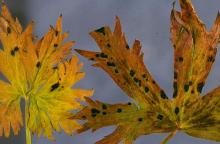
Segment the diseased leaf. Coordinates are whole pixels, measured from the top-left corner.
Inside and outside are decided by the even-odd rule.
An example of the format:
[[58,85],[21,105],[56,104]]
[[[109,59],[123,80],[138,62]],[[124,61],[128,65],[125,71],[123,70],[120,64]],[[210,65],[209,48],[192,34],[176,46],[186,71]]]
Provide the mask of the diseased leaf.
[[151,107],[164,109],[162,104],[167,105],[168,98],[165,93],[158,85],[152,77],[146,68],[143,62],[143,53],[140,52],[141,48],[141,43],[136,39],[132,48],[129,48],[124,35],[121,30],[120,22],[118,17],[116,17],[116,21],[115,28],[114,32],[112,33],[109,27],[103,27],[90,33],[90,34],[95,40],[99,46],[102,52],[93,52],[81,50],[76,50],[77,52],[86,57],[97,62],[93,66],[101,68],[106,71],[119,86],[132,98],[138,102],[141,107],[148,107],[150,103]]
[[186,110],[191,111],[187,113],[186,112],[182,125],[184,133],[185,132],[190,135],[197,137],[203,138],[215,141],[220,141],[220,93],[220,87],[217,87],[217,88],[213,90],[204,96],[202,97]]
[[115,125],[117,126],[116,130],[111,134],[107,136],[103,139],[97,142],[97,144],[116,144],[122,141],[127,144],[133,143],[133,142],[138,136],[154,133],[169,132],[175,130],[175,124],[167,117],[158,111],[158,112],[148,109],[141,109],[133,103],[121,104],[108,104],[97,101],[93,101],[86,97],[87,102],[89,105],[83,109],[72,118],[76,119],[87,120],[87,121],[82,128],[77,131],[80,133],[90,129],[93,131],[106,126]]
[[188,104],[192,101],[199,97],[205,83],[205,81],[211,69],[212,65],[215,60],[217,50],[216,48],[218,43],[220,31],[219,30],[219,18],[217,18],[216,22],[213,27],[211,31],[207,31],[205,26],[197,16],[194,10],[190,1],[188,0],[180,0],[181,12],[179,12],[173,9],[171,13],[171,40],[173,44],[174,50],[174,92],[173,96],[175,100],[176,105],[182,108],[183,106]]
[[18,134],[20,129],[23,124],[22,115],[20,109],[20,103],[21,99],[25,99],[25,103],[28,110],[27,121],[27,125],[31,132],[39,136],[42,134],[46,137],[52,140],[53,139],[53,131],[60,132],[62,128],[66,133],[71,134],[77,129],[81,127],[77,122],[70,119],[72,115],[71,111],[81,107],[81,106],[76,99],[84,100],[83,97],[91,96],[93,92],[92,90],[86,90],[78,88],[72,89],[72,85],[76,84],[81,79],[85,76],[85,73],[79,71],[83,65],[79,62],[77,57],[71,55],[71,47],[75,42],[62,42],[69,35],[62,32],[62,16],[59,17],[55,27],[51,26],[48,32],[39,40],[34,37],[32,33],[33,27],[33,23],[32,21],[23,32],[20,24],[17,19],[15,20],[12,18],[5,4],[2,4],[2,15],[0,18],[0,37],[3,47],[3,48],[0,52],[1,61],[0,62],[0,70],[4,76],[8,79],[8,83],[2,80],[0,82],[0,136],[4,135],[8,137],[10,133],[10,127],[12,127],[14,134]]
[[181,12],[175,11],[177,10],[172,10],[171,15],[171,39],[173,43],[174,49],[174,98],[175,96],[174,102],[176,107],[180,108],[179,113],[177,117],[177,121],[180,129],[193,136],[204,138],[212,140],[219,141],[220,134],[218,112],[219,99],[218,96],[209,96],[218,93],[216,89],[212,93],[214,94],[209,94],[203,97],[202,98],[200,94],[205,83],[207,77],[215,60],[215,58],[217,51],[217,45],[219,41],[220,31],[220,18],[218,13],[216,20],[210,31],[206,30],[205,26],[197,16],[190,1],[191,0],[180,0]]
[[[80,50],[75,50],[80,54],[96,62],[93,66],[99,67],[106,71],[121,88],[132,98],[136,101],[138,105],[132,104],[132,106],[125,104],[117,104],[113,105],[105,104],[108,108],[106,112],[101,107],[104,104],[100,102],[94,102],[88,99],[87,101],[90,106],[85,108],[74,117],[73,118],[88,120],[79,131],[82,132],[91,128],[91,129],[95,130],[102,127],[112,125],[116,125],[117,127],[113,133],[97,143],[100,144],[109,143],[118,143],[122,141],[126,143],[132,143],[135,139],[141,135],[144,135],[152,133],[167,132],[172,132],[175,128],[175,123],[171,122],[172,114],[171,105],[165,93],[153,79],[143,63],[143,53],[140,53],[141,47],[139,40],[135,40],[133,47],[130,49],[121,30],[120,22],[118,17],[116,17],[115,32],[111,32],[110,28],[106,26],[92,32],[91,35],[96,41],[100,47],[101,52],[95,52]],[[98,111],[95,116],[92,111],[94,109]],[[116,111],[120,107],[121,112]]]
[[[77,131],[82,132],[90,129],[95,130],[106,126],[113,125],[117,126],[116,130],[111,134],[107,136],[103,139],[97,142],[97,144],[117,144],[121,142],[128,144],[134,143],[135,139],[142,135],[165,132],[171,132],[164,140],[161,144],[165,144],[171,138],[175,135],[177,131],[182,131],[192,136],[203,138],[216,141],[220,141],[220,116],[220,96],[219,87],[202,97],[201,94],[204,84],[214,62],[217,51],[217,47],[220,37],[220,15],[218,14],[215,22],[210,31],[208,31],[203,23],[198,17],[194,9],[190,0],[179,0],[181,8],[181,13],[173,9],[171,13],[171,39],[174,49],[174,77],[173,88],[174,86],[173,100],[168,99],[165,93],[156,83],[144,65],[143,60],[143,53],[140,53],[140,42],[136,40],[132,48],[129,47],[121,30],[119,19],[116,17],[116,25],[113,33],[108,26],[103,27],[90,33],[97,43],[102,52],[94,52],[82,50],[75,50],[80,54],[96,62],[93,66],[99,67],[106,71],[112,78],[124,91],[129,96],[135,101],[135,104],[115,104],[111,105],[89,99],[87,99],[88,106],[86,106],[74,116],[72,118],[86,121],[82,128]],[[120,108],[120,114],[116,109]]]

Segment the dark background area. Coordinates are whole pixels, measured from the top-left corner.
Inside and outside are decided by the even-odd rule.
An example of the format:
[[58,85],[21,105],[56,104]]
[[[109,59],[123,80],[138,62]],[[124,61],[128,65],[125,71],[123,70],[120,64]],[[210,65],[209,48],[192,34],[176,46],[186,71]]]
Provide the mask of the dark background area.
[[[168,95],[172,95],[173,61],[173,50],[169,38],[169,16],[173,0],[89,0],[10,0],[5,3],[7,3],[14,16],[17,16],[24,27],[33,19],[35,22],[35,34],[41,37],[48,29],[51,24],[53,25],[60,14],[62,13],[63,19],[64,30],[70,32],[70,39],[76,41],[75,49],[99,50],[96,44],[88,34],[91,31],[105,25],[110,25],[113,29],[115,16],[118,15],[121,19],[122,27],[127,37],[129,43],[131,46],[135,38],[141,40],[143,48],[145,64],[146,64],[149,70],[156,80]],[[85,78],[76,85],[79,87],[88,88],[95,88],[95,93],[92,99],[98,99],[101,101],[111,103],[115,103],[131,101],[116,84],[112,81],[108,75],[101,70],[90,66],[92,63],[79,56],[81,61],[85,63],[84,70],[87,74]],[[68,136],[64,133],[59,134],[55,133],[56,141],[52,142],[44,138],[33,138],[33,144],[93,144],[97,141],[113,131],[115,127],[107,127],[92,133],[88,131],[79,135]],[[220,8],[220,0],[192,0],[194,4],[198,14],[207,26],[207,28],[210,28],[216,17],[217,13]],[[206,93],[220,84],[220,53],[217,53],[216,61],[210,74],[203,93]],[[216,144],[218,143],[195,138],[193,138],[183,133],[179,132],[168,144]],[[168,134],[151,134],[153,135],[143,136],[138,139],[134,144],[157,144]],[[11,135],[10,139],[0,138],[0,144],[25,144],[25,132],[23,129],[18,136]],[[175,7],[179,8],[177,2]]]

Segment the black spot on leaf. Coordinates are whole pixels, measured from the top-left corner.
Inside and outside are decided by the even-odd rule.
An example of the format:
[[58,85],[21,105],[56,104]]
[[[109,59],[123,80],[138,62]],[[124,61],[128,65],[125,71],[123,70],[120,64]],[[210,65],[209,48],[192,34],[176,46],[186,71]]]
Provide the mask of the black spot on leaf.
[[127,49],[129,49],[129,45],[127,43],[126,48]]
[[163,115],[159,114],[157,117],[157,119],[162,120],[163,119]]
[[93,114],[97,114],[101,112],[97,109],[95,108],[92,108],[91,111]]
[[147,87],[144,88],[144,89],[146,93],[149,92],[149,88]]
[[186,93],[189,89],[189,84],[185,84],[184,86],[184,90]]
[[163,90],[161,90],[160,93],[161,98],[165,99],[169,99],[168,98]]
[[212,56],[209,56],[207,60],[209,62],[214,62],[215,60],[216,59]]
[[41,65],[41,63],[39,62],[37,62],[36,66],[38,69]]
[[139,80],[135,77],[134,76],[134,80],[137,84]]
[[114,64],[116,63],[111,62],[107,62],[107,65],[113,67],[117,66]]
[[102,107],[102,109],[105,109],[103,110],[107,109],[107,105],[105,104],[103,104]]
[[174,90],[173,94],[173,98],[176,98],[178,92],[177,83],[178,82],[174,82],[173,85]]
[[58,47],[58,44],[56,43],[55,42],[54,47]]
[[51,92],[58,88],[60,85],[58,81],[57,83],[56,83],[51,86],[51,91],[50,89]]
[[58,36],[58,32],[59,33],[56,29],[55,34],[55,36]]
[[7,33],[10,34],[11,32],[11,28],[9,27],[7,27]]
[[178,75],[178,74],[175,70],[174,75],[174,79],[177,79]]
[[138,118],[139,123],[140,122],[143,121],[143,118]]
[[12,50],[10,52],[12,56],[15,56],[15,52],[16,51]]
[[10,51],[11,55],[14,56],[15,56],[16,52],[20,51],[19,50],[18,46],[17,46],[15,47],[14,48],[14,49]]
[[109,48],[112,46],[108,43],[106,46]]
[[118,113],[121,113],[122,111],[121,107],[120,109],[119,107],[117,110]]
[[96,53],[96,57],[99,57],[101,55],[97,54]]
[[135,75],[135,71],[134,70],[130,70],[130,76],[134,77],[133,76]]
[[100,57],[104,58],[108,58],[108,55],[104,54],[106,53],[102,53],[101,52]]
[[198,84],[197,86],[197,90],[200,94],[201,93],[204,85],[204,82],[202,82]]
[[175,111],[176,116],[179,112],[179,107],[176,107],[175,110]]
[[179,57],[178,60],[179,62],[183,62],[183,57]]
[[105,29],[106,28],[102,27],[94,31],[100,33],[104,35],[105,35]]
[[16,53],[19,49],[17,45],[14,49],[14,50]]

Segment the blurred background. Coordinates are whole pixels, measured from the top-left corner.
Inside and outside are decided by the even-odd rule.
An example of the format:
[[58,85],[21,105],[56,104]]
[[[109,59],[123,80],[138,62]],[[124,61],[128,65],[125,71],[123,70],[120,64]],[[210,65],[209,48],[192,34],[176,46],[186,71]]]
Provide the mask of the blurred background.
[[[63,23],[64,30],[70,32],[70,39],[76,41],[74,48],[92,50],[99,50],[95,42],[87,33],[104,25],[110,25],[113,29],[115,16],[117,15],[121,18],[121,22],[129,43],[131,46],[135,38],[141,40],[143,48],[145,64],[156,80],[168,95],[172,95],[173,61],[173,50],[169,38],[169,16],[173,0],[90,0],[8,0],[6,2],[9,8],[12,12],[13,16],[17,16],[22,23],[24,27],[33,19],[35,22],[35,34],[40,37],[48,30],[49,25],[53,25],[60,14],[64,16]],[[92,99],[98,99],[104,102],[115,103],[131,101],[115,83],[110,78],[106,73],[99,69],[91,67],[91,63],[82,57],[79,58],[85,65],[83,71],[85,71],[87,75],[77,86],[89,89],[90,88],[95,88],[95,93]],[[33,144],[93,144],[97,141],[113,131],[115,127],[109,127],[98,130],[94,134],[90,131],[77,135],[69,136],[63,133],[55,133],[56,141],[51,142],[44,138],[33,138]],[[220,0],[192,0],[199,16],[207,26],[207,28],[210,28],[217,15],[218,10],[220,10]],[[220,84],[220,52],[217,55],[216,61],[210,74],[203,93],[205,93],[214,88]],[[179,133],[168,143],[173,144],[216,144],[218,143],[195,138],[193,138],[183,133]],[[143,136],[137,139],[135,144],[157,144],[168,134],[151,134],[153,135]],[[23,129],[18,136],[11,135],[10,139],[0,138],[0,144],[25,144],[25,132]],[[176,8],[179,9],[178,3],[176,3]]]

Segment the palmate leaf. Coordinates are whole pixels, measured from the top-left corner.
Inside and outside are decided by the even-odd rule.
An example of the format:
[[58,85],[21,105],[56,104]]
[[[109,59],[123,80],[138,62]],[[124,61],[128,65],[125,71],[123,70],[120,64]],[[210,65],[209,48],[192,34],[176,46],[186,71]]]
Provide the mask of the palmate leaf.
[[180,129],[184,131],[188,134],[197,137],[199,137],[216,141],[220,141],[220,113],[219,109],[220,101],[219,88],[214,89],[209,93],[201,97],[200,94],[205,83],[207,77],[215,60],[215,58],[217,51],[217,46],[219,42],[220,36],[220,17],[219,12],[215,22],[210,31],[207,31],[205,26],[197,16],[194,10],[190,0],[180,0],[181,12],[175,11],[177,10],[172,10],[171,17],[171,39],[174,46],[174,96],[175,98],[173,102],[175,103],[176,107],[180,109],[177,118],[177,122]]
[[144,65],[143,60],[143,55],[140,51],[140,42],[136,40],[132,48],[127,45],[124,34],[121,31],[120,21],[116,18],[115,32],[111,32],[110,28],[106,26],[92,32],[91,35],[100,47],[101,52],[94,52],[82,50],[75,50],[80,54],[96,62],[93,66],[99,67],[106,71],[112,78],[136,103],[122,104],[115,104],[111,105],[87,98],[88,106],[85,107],[72,118],[76,119],[81,119],[86,121],[82,128],[77,131],[82,132],[90,129],[95,130],[99,128],[111,125],[117,126],[116,130],[111,134],[107,136],[103,139],[97,142],[97,144],[117,144],[121,142],[128,144],[133,143],[138,136],[154,133],[172,132],[162,143],[166,143],[178,130],[185,132],[189,135],[216,141],[220,141],[220,88],[217,88],[203,97],[200,94],[213,64],[217,50],[217,46],[220,36],[220,18],[218,13],[216,21],[210,31],[206,30],[205,26],[197,16],[190,0],[179,0],[181,8],[181,13],[173,9],[171,13],[171,39],[174,49],[174,87],[173,100],[169,100],[165,93],[156,83]]
[[[42,134],[50,139],[53,139],[53,131],[60,132],[62,128],[66,133],[71,134],[80,126],[77,122],[69,119],[73,110],[81,107],[77,100],[78,99],[82,101],[84,96],[91,96],[93,92],[92,90],[86,90],[78,88],[72,89],[72,86],[77,82],[84,77],[85,73],[79,71],[83,64],[79,64],[77,56],[72,56],[71,55],[71,47],[75,42],[62,42],[69,35],[62,32],[62,16],[59,17],[56,24],[56,28],[51,26],[48,32],[39,40],[34,37],[32,33],[33,26],[33,22],[30,23],[27,28],[23,31],[21,26],[17,19],[12,18],[4,2],[2,5],[2,12],[0,18],[0,37],[3,48],[0,52],[0,70],[5,77],[7,78],[8,82],[1,80],[0,83],[0,135],[9,136],[11,126],[15,134],[17,134],[23,124],[22,115],[20,109],[20,103],[21,99],[24,99],[28,113],[26,121],[27,125],[31,132],[39,136]],[[69,59],[66,58],[71,56]]]
[[182,10],[179,12],[173,9],[171,13],[171,40],[173,44],[174,50],[174,81],[173,85],[174,87],[174,91],[173,95],[175,104],[180,107],[181,111],[188,105],[199,97],[205,83],[205,81],[211,69],[212,65],[215,60],[217,49],[217,45],[219,40],[220,28],[220,18],[218,14],[216,21],[211,30],[212,31],[207,31],[205,26],[197,16],[189,0],[184,1],[180,1],[180,5]]
[[88,99],[89,106],[85,108],[75,116],[72,118],[79,119],[87,119],[88,121],[79,132],[81,132],[91,128],[94,129],[110,125],[117,125],[118,127],[113,133],[97,143],[103,144],[106,143],[116,143],[123,141],[128,144],[133,142],[138,137],[141,135],[162,132],[172,132],[175,128],[175,123],[172,122],[173,116],[170,102],[164,91],[159,87],[148,71],[143,62],[143,53],[140,53],[141,46],[138,40],[135,41],[133,47],[130,49],[121,30],[120,22],[118,17],[116,17],[115,29],[113,33],[108,26],[101,28],[90,33],[93,38],[95,39],[102,51],[103,52],[93,52],[81,50],[76,50],[77,52],[86,57],[97,62],[94,66],[99,67],[106,71],[121,88],[132,98],[138,103],[138,105],[132,104],[131,105],[125,104],[108,105],[104,110],[101,102],[94,102]]

